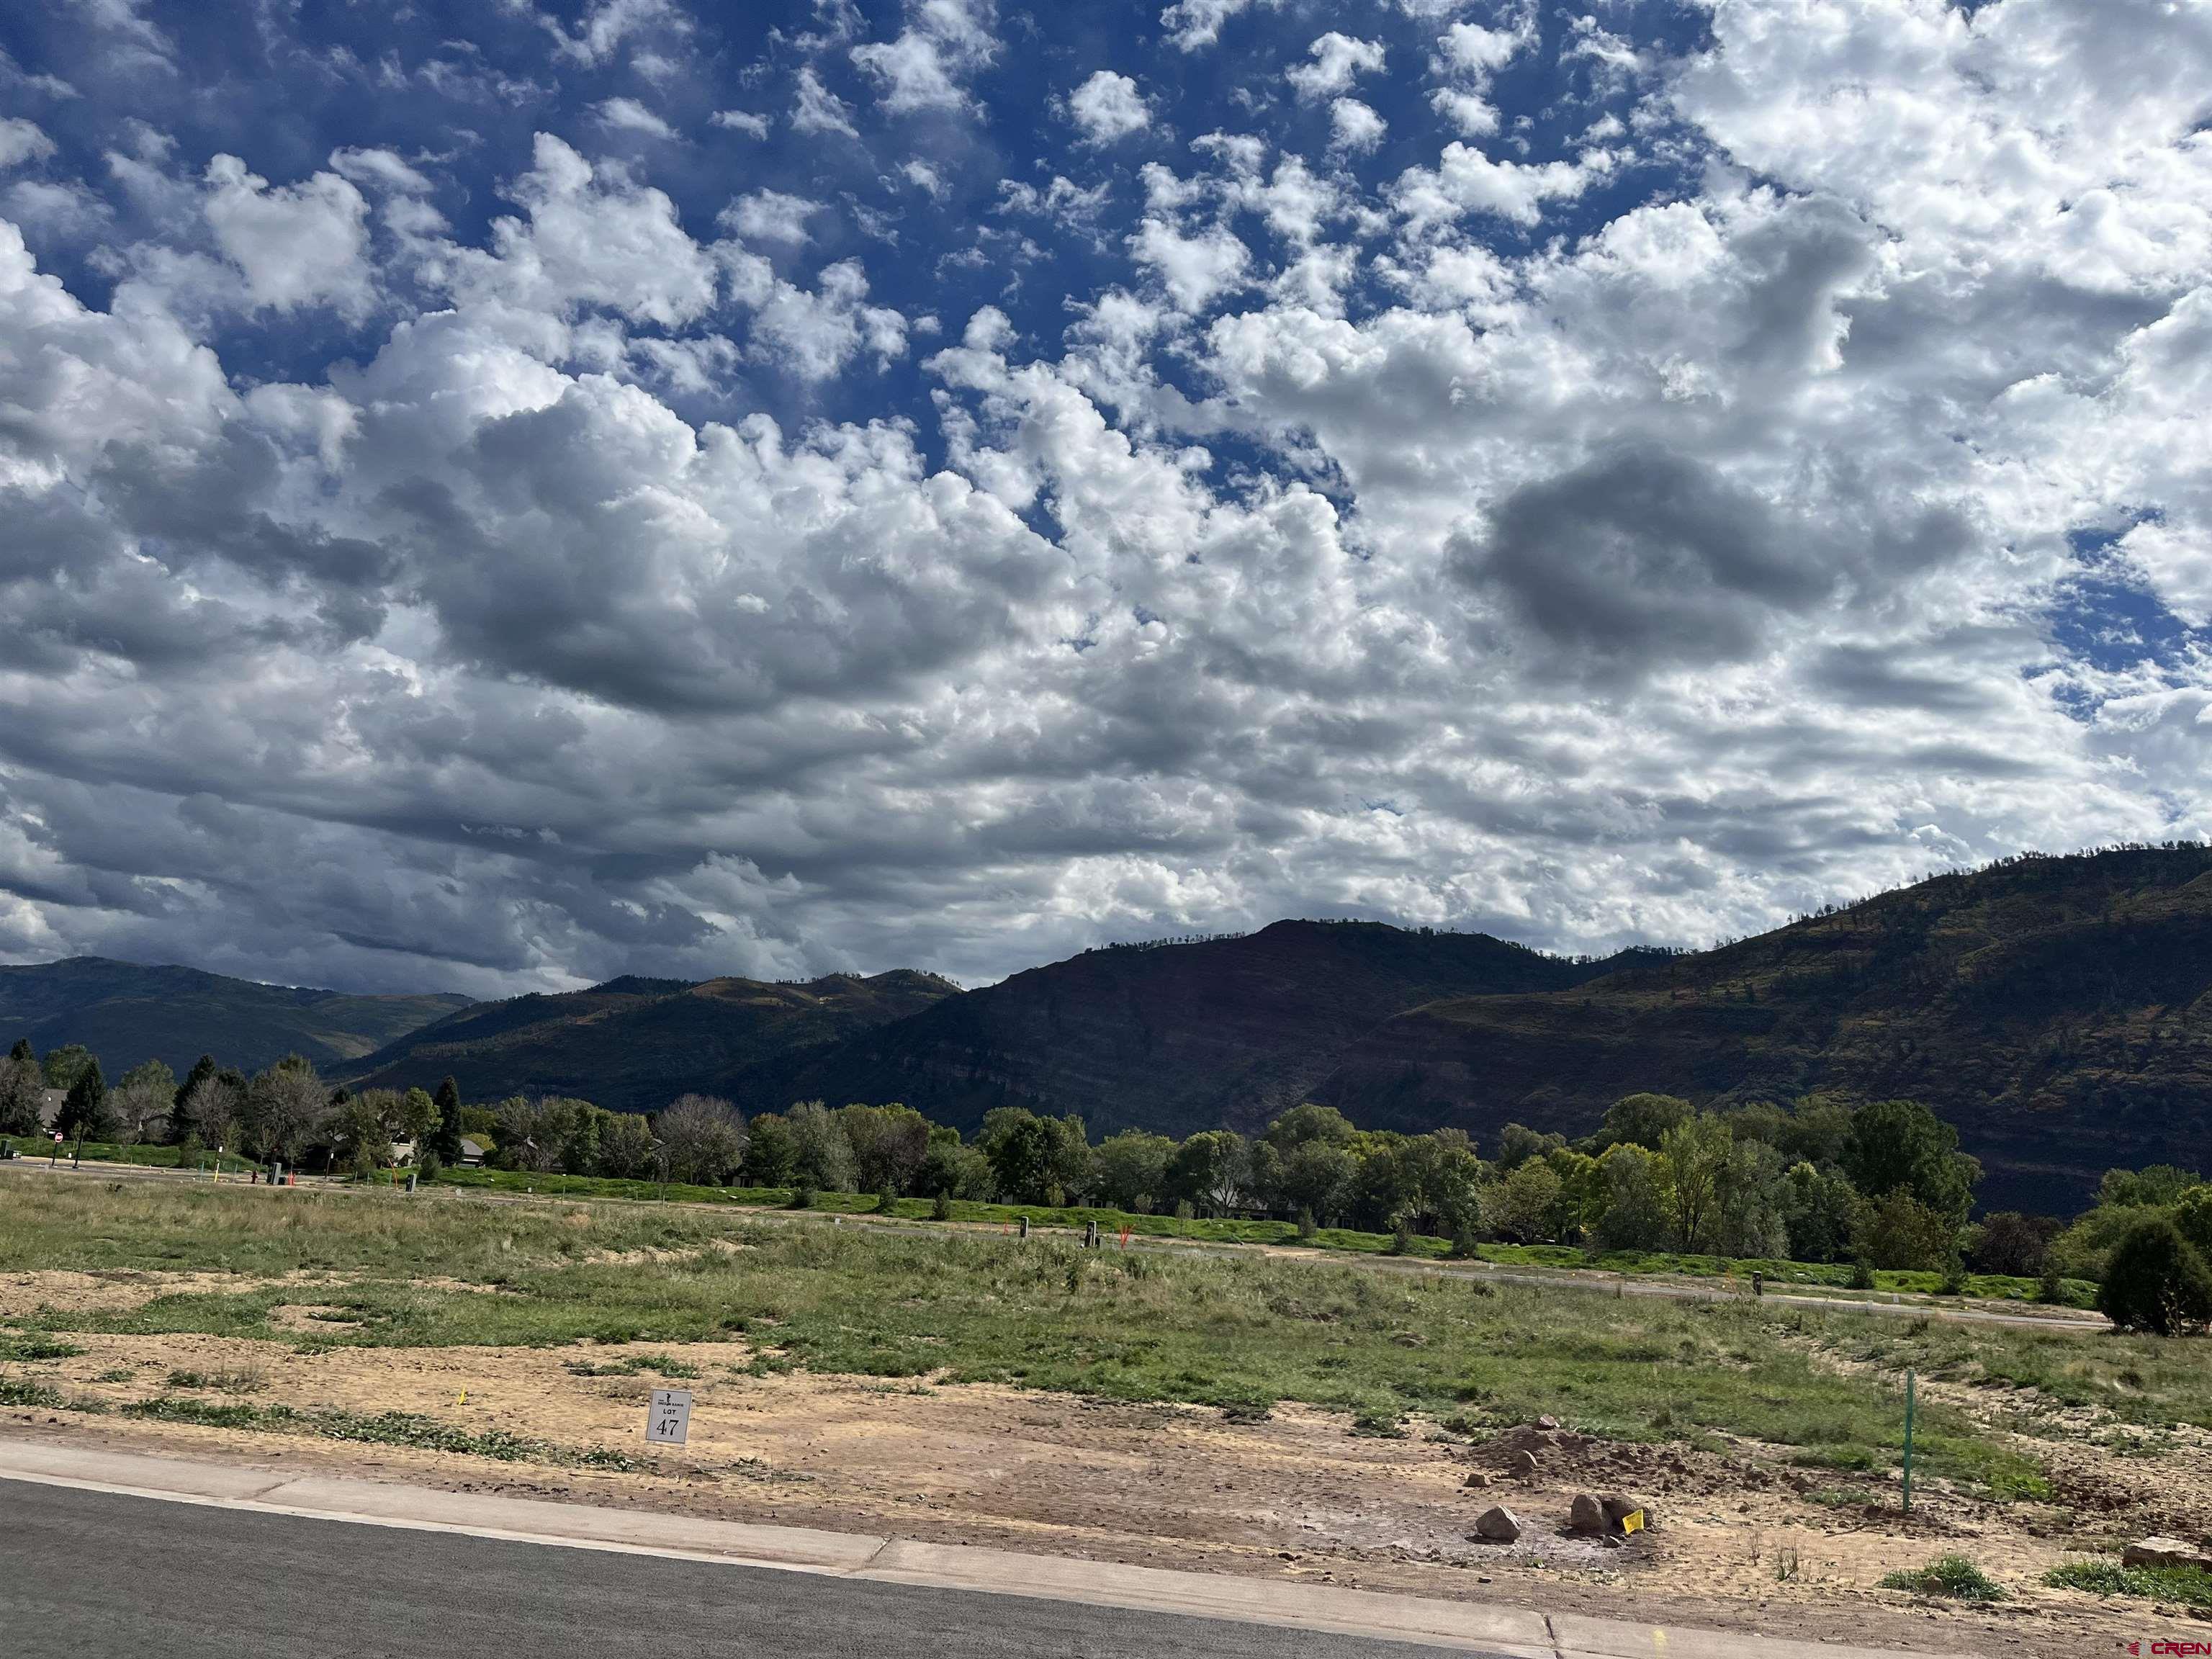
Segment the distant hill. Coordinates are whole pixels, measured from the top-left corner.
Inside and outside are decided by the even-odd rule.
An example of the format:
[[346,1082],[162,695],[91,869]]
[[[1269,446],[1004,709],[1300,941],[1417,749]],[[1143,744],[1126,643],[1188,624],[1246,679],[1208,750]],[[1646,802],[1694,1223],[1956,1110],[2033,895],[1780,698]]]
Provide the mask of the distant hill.
[[1283,921],[1249,936],[1094,950],[971,993],[915,971],[828,977],[801,985],[624,978],[576,993],[467,1006],[459,998],[351,997],[88,959],[0,971],[0,1041],[86,1042],[114,1073],[152,1053],[182,1068],[202,1051],[257,1066],[294,1048],[356,1084],[432,1085],[451,1073],[471,1100],[542,1091],[578,1095],[617,1109],[654,1110],[686,1089],[725,1093],[753,1112],[817,1096],[832,1103],[901,1101],[969,1131],[1000,1103],[1084,1115],[1095,1133],[1133,1126],[1177,1134],[1226,1124],[1249,1132],[1306,1097],[1331,1102],[1364,1126],[1419,1130],[1459,1124],[1488,1149],[1508,1121],[1578,1136],[1622,1093],[1658,1089],[1716,1103],[1831,1090],[1861,1098],[1911,1095],[1942,1110],[1987,1168],[1986,1203],[2057,1210],[2079,1206],[2105,1168],[2165,1160],[2212,1167],[2212,848],[2190,846],[2018,860],[1928,881],[1704,953],[1635,951],[1601,963],[1572,963],[1495,939],[1364,924]]
[[477,1006],[409,1034],[340,1073],[357,1086],[432,1087],[449,1073],[471,1101],[542,1093],[580,1097],[616,1111],[655,1111],[687,1090],[732,1096],[750,1109],[787,1103],[763,1092],[757,1075],[763,1067],[789,1069],[842,1037],[912,1015],[960,992],[937,975],[896,969],[868,978],[840,974],[796,985],[723,977],[698,983],[625,977],[575,993],[534,995]]
[[1367,1033],[1316,1091],[1364,1123],[1413,1129],[1457,1123],[1488,1144],[1509,1120],[1575,1134],[1591,1129],[1611,1099],[1642,1089],[1708,1099],[1790,1098],[1815,1089],[1925,1100],[1960,1127],[1964,1147],[1986,1164],[1985,1202],[2063,1210],[2083,1202],[2103,1169],[2165,1160],[2212,1165],[2212,849],[2190,846],[2024,859],[1930,880],[1709,952],[1644,958],[1565,992],[1444,1000],[1398,1017]]
[[368,1053],[397,1037],[471,1005],[459,994],[356,995],[321,989],[266,985],[178,966],[147,966],[95,957],[77,957],[34,966],[0,967],[0,1047],[26,1036],[40,1052],[76,1042],[94,1052],[110,1079],[149,1058],[163,1059],[181,1077],[204,1052],[250,1072],[294,1052],[301,1053],[326,1072]]
[[1094,1132],[1134,1127],[1181,1134],[1224,1124],[1249,1131],[1306,1097],[1356,1042],[1392,1016],[1440,998],[1566,988],[1603,971],[1483,935],[1407,930],[1370,922],[1280,921],[1251,935],[1185,943],[1101,949],[1022,973],[809,1055],[762,1068],[755,1081],[776,1097],[839,1102],[901,1100],[937,1120],[971,1129],[992,1106],[1017,1103],[1054,1114],[1081,1113]]

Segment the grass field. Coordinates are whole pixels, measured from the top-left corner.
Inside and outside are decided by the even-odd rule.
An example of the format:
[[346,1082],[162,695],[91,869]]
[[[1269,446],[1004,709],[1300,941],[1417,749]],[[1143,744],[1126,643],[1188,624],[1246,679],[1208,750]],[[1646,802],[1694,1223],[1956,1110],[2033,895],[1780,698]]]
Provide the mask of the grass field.
[[[1900,1369],[1981,1374],[2129,1401],[2142,1421],[2212,1422],[2212,1391],[2194,1346],[2053,1332],[1865,1331],[1860,1320],[1736,1302],[1672,1303],[1369,1273],[1353,1266],[1267,1258],[1084,1251],[1065,1240],[961,1232],[909,1237],[859,1227],[763,1224],[723,1209],[561,1203],[489,1206],[462,1200],[77,1183],[14,1188],[0,1217],[0,1270],[195,1271],[237,1279],[107,1310],[51,1305],[19,1316],[0,1362],[77,1333],[199,1333],[311,1347],[732,1341],[734,1366],[1008,1383],[1125,1400],[1194,1402],[1255,1414],[1285,1399],[1343,1411],[1370,1433],[1396,1433],[1409,1413],[1472,1432],[1549,1413],[1585,1432],[1629,1440],[1694,1439],[1711,1430],[1767,1442],[1791,1462],[1837,1471],[1886,1471],[1898,1461]],[[1936,1405],[1922,1412],[1922,1467],[2004,1496],[2041,1490],[2035,1464],[1964,1416]],[[1808,1351],[1825,1346],[1880,1362],[1881,1375],[1838,1375]],[[324,1276],[312,1289],[274,1280],[300,1272]]]
[[[1394,1249],[1393,1235],[1338,1228],[1320,1228],[1302,1242],[1295,1224],[1273,1220],[1182,1218],[1095,1207],[1025,1206],[957,1200],[950,1205],[952,1221],[1009,1226],[1026,1217],[1033,1226],[1079,1231],[1093,1220],[1108,1234],[1204,1243],[1286,1245],[1302,1243],[1323,1250],[1378,1255]],[[1849,1266],[1662,1252],[1586,1252],[1569,1246],[1487,1243],[1478,1246],[1475,1258],[1500,1266],[1588,1269],[1642,1275],[1657,1274],[1747,1283],[1755,1271],[1778,1287],[1848,1290],[1852,1272]],[[470,1169],[442,1172],[438,1183],[473,1190],[751,1207],[787,1207],[795,1195],[787,1188],[709,1188],[670,1183]],[[2036,1297],[2037,1281],[2014,1276],[1973,1274],[1966,1279],[1967,1296],[2025,1302]],[[1936,1273],[1878,1270],[1873,1276],[1877,1291],[1936,1295],[1942,1276]],[[829,1213],[884,1213],[872,1194],[822,1193],[813,1198],[814,1207]],[[1443,1260],[1451,1249],[1446,1239],[1415,1235],[1406,1254],[1420,1259]],[[932,1218],[932,1200],[896,1200],[888,1214],[913,1222]],[[2096,1286],[2088,1281],[2068,1280],[2063,1285],[2067,1306],[2094,1306]]]

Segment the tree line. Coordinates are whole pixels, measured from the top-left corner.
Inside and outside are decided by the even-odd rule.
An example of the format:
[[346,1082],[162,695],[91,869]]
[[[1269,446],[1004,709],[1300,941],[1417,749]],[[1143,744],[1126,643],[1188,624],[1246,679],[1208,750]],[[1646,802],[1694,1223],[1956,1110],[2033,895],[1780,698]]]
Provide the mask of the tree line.
[[181,1082],[158,1060],[136,1068],[109,1089],[88,1052],[64,1048],[40,1059],[20,1042],[0,1070],[0,1134],[34,1133],[42,1090],[67,1090],[57,1128],[90,1140],[164,1139],[191,1154],[226,1146],[261,1160],[374,1174],[404,1158],[428,1175],[462,1160],[464,1137],[474,1137],[495,1169],[724,1186],[1101,1207],[1139,1213],[1273,1217],[1300,1224],[1445,1237],[1463,1252],[1490,1241],[1938,1272],[1959,1287],[1968,1270],[2040,1279],[2053,1296],[2060,1276],[2148,1282],[2122,1322],[2148,1328],[2189,1329],[2212,1322],[2212,1190],[2196,1172],[2167,1166],[2107,1174],[2095,1206],[2073,1223],[2004,1211],[1972,1221],[1981,1165],[1960,1150],[1957,1129],[1923,1103],[1905,1099],[1856,1103],[1828,1095],[1707,1111],[1679,1097],[1637,1092],[1613,1103],[1596,1133],[1578,1141],[1508,1123],[1486,1156],[1457,1128],[1414,1134],[1360,1128],[1332,1106],[1299,1104],[1249,1138],[1224,1128],[1173,1137],[1133,1129],[1092,1141],[1082,1119],[1006,1107],[988,1111],[972,1138],[898,1103],[830,1107],[818,1099],[748,1115],[725,1098],[686,1093],[651,1115],[611,1112],[583,1099],[545,1095],[465,1104],[451,1078],[433,1091],[331,1088],[296,1054],[248,1078],[204,1056]]

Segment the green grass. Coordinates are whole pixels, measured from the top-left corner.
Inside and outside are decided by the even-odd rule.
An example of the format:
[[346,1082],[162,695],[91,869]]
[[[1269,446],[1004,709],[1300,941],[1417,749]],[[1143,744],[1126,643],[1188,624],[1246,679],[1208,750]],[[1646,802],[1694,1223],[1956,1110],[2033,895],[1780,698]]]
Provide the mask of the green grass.
[[485,1457],[505,1462],[536,1462],[566,1466],[631,1471],[652,1469],[652,1463],[620,1453],[595,1449],[572,1449],[498,1430],[469,1431],[410,1413],[392,1412],[371,1415],[333,1410],[303,1411],[287,1406],[208,1401],[185,1395],[162,1395],[125,1406],[125,1416],[242,1431],[309,1435],[331,1440],[398,1446]]
[[248,1394],[264,1391],[267,1386],[266,1374],[256,1366],[205,1372],[190,1370],[173,1370],[167,1375],[167,1384],[169,1388],[189,1390],[209,1390],[233,1394]]
[[[1026,1216],[1033,1227],[1079,1232],[1094,1220],[1110,1241],[1126,1228],[1134,1237],[1213,1243],[1297,1245],[1361,1255],[1393,1254],[1393,1234],[1325,1227],[1302,1240],[1295,1223],[1273,1220],[1181,1218],[1097,1207],[1028,1206],[956,1200],[950,1205],[951,1222],[1012,1228]],[[1576,1269],[1729,1281],[1747,1291],[1753,1271],[1778,1287],[1849,1291],[1850,1266],[1632,1250],[1592,1254],[1570,1246],[1492,1244],[1479,1245],[1474,1259],[1497,1266]],[[753,1208],[785,1208],[793,1203],[794,1189],[726,1188],[461,1168],[440,1173],[436,1184],[465,1189]],[[872,1194],[816,1192],[811,1208],[827,1213],[881,1214],[912,1222],[933,1220],[933,1200],[899,1199],[885,1212]],[[2033,1301],[2039,1285],[2034,1279],[1971,1274],[1967,1294],[1994,1300]],[[1876,1291],[1933,1296],[1942,1274],[1881,1270],[1874,1274]],[[1440,1261],[1450,1253],[1445,1238],[1415,1235],[1403,1255]],[[2087,1280],[2065,1280],[2066,1303],[2080,1309],[2094,1306],[2096,1286]]]
[[[1480,1431],[1550,1413],[1582,1431],[1629,1440],[1696,1438],[1705,1429],[1749,1436],[1845,1470],[1889,1470],[1897,1462],[1902,1401],[1889,1382],[1820,1370],[1793,1328],[1824,1316],[1774,1311],[1743,1298],[1698,1304],[1595,1296],[1261,1255],[1085,1251],[1063,1238],[767,1223],[707,1206],[485,1206],[457,1200],[254,1194],[239,1188],[40,1185],[0,1213],[0,1267],[76,1267],[125,1276],[149,1267],[226,1267],[242,1275],[234,1287],[168,1294],[119,1311],[52,1306],[20,1322],[47,1332],[198,1333],[306,1348],[745,1341],[732,1360],[757,1368],[1009,1384],[1127,1401],[1197,1402],[1249,1417],[1289,1400],[1345,1412],[1364,1433],[1398,1433],[1412,1414]],[[1996,1492],[2037,1491],[2041,1471],[1962,1414],[1933,1401],[1921,1413],[1922,1468]],[[165,1410],[219,1411],[251,1427],[275,1407],[190,1401]],[[274,1314],[282,1305],[328,1307],[339,1316],[301,1328]],[[313,1285],[264,1282],[298,1267],[332,1276]],[[651,1260],[607,1259],[649,1249]]]
[[1923,1567],[1892,1572],[1880,1581],[1882,1587],[1911,1591],[1920,1595],[1985,1603],[2008,1600],[2008,1593],[1985,1575],[1968,1557],[1950,1553],[1930,1561]]
[[0,1361],[33,1361],[72,1358],[82,1354],[85,1351],[78,1346],[41,1334],[0,1333]]
[[2212,1429],[2212,1349],[2203,1340],[1947,1324],[1938,1322],[1888,1322],[1881,1326],[1863,1320],[1824,1323],[1820,1338],[1842,1355],[1893,1371],[1913,1368],[1923,1377],[1962,1383],[2033,1390],[2033,1398],[2021,1403],[2023,1430],[2040,1433],[2061,1431],[2059,1426],[2036,1420],[2051,1407],[2097,1407],[2127,1422],[2158,1428],[2189,1425]]
[[614,1362],[597,1363],[587,1360],[568,1361],[564,1367],[570,1374],[586,1377],[626,1376],[648,1373],[684,1380],[697,1379],[702,1374],[699,1367],[664,1354],[647,1353],[626,1356]]
[[2044,1583],[2055,1587],[2075,1589],[2105,1597],[2130,1597],[2168,1602],[2201,1612],[2212,1612],[2212,1574],[2197,1567],[2128,1567],[2112,1559],[2069,1561],[2046,1572]]

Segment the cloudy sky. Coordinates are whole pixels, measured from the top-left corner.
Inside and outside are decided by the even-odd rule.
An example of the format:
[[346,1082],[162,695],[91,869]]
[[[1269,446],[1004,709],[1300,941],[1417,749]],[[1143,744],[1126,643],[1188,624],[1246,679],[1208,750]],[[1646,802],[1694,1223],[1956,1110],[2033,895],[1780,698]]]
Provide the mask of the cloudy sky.
[[298,982],[505,994],[613,975],[931,967],[974,982],[1099,941],[1335,915],[1489,930],[1558,950],[1711,940],[1942,867],[2014,851],[2212,832],[2212,6],[2203,0],[843,0],[705,7],[685,0],[467,0],[422,8],[27,0],[0,10],[0,960],[98,952]]

